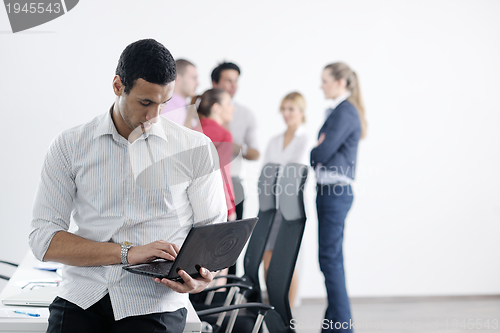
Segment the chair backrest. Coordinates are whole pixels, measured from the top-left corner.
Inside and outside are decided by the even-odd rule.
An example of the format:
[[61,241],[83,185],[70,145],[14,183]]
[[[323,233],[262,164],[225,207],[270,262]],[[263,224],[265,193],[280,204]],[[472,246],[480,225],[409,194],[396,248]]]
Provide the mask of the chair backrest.
[[304,207],[303,192],[309,169],[307,165],[292,163],[286,166],[279,180],[278,201],[283,219],[277,237],[267,274],[266,281],[270,305],[274,306],[275,310],[269,311],[266,315],[265,320],[269,331],[274,333],[289,332],[295,332],[290,327],[290,322],[292,318],[288,296],[290,285],[294,270],[305,226],[306,217]]
[[258,184],[259,196],[259,212],[258,214],[259,220],[254,229],[247,248],[244,259],[244,276],[251,284],[254,288],[251,295],[250,294],[247,300],[261,302],[261,296],[259,278],[259,269],[276,211],[276,189],[277,181],[280,169],[280,164],[268,163],[262,169]]
[[[18,267],[18,265],[14,263],[1,260],[0,259],[0,263],[3,264],[9,265],[11,266]],[[0,275],[0,279],[7,280],[11,279],[10,278],[9,276],[4,275]]]

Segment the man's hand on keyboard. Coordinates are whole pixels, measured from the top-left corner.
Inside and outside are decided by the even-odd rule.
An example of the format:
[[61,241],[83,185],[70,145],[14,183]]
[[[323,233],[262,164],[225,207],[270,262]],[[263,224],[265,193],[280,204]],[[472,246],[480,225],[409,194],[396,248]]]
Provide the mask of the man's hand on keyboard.
[[137,264],[148,263],[160,258],[173,261],[176,257],[180,249],[180,247],[175,244],[169,243],[163,240],[159,240],[142,246],[132,246],[129,250],[127,259],[130,264]]

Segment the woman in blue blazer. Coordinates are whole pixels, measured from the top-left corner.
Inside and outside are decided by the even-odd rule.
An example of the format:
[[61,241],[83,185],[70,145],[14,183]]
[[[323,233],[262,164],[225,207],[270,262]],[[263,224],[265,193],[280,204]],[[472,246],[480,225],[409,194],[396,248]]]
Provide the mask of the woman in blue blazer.
[[366,124],[357,75],[346,64],[338,62],[326,66],[322,74],[322,87],[326,99],[333,99],[333,106],[326,111],[326,119],[318,135],[318,144],[311,152],[311,166],[315,169],[317,181],[317,197],[316,201],[319,225],[319,261],[321,270],[324,274],[328,300],[328,306],[323,323],[323,332],[339,331],[344,332],[352,332],[351,324],[352,320],[349,301],[346,291],[342,248],[344,228],[344,221],[353,201],[353,195],[350,183],[354,180],[358,145],[359,140],[366,135]]

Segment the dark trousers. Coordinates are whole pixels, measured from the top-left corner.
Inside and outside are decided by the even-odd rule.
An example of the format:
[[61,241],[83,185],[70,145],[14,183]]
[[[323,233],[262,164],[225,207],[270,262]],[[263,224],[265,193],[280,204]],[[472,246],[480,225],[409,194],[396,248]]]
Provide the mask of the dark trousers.
[[[238,178],[240,177],[232,177],[233,186],[236,206],[235,205],[236,219],[240,221],[243,217],[244,197],[244,190],[241,181],[242,180]],[[237,274],[236,269],[236,264],[234,265],[229,267],[228,274],[232,274],[235,275]]]
[[316,199],[319,226],[318,230],[319,234],[319,260],[320,268],[324,275],[328,301],[328,305],[322,327],[322,332],[352,332],[351,325],[352,320],[349,301],[346,289],[344,271],[342,246],[343,242],[344,222],[348,212],[351,207],[353,200],[352,190],[350,185],[317,185],[317,201]]
[[[235,211],[237,216],[236,219],[239,220],[243,218],[243,206],[244,200],[235,206]],[[228,270],[228,274],[236,275],[236,264],[230,266]]]
[[49,307],[50,312],[48,329],[46,333],[119,333],[154,332],[179,333],[183,332],[186,322],[187,310],[183,308],[173,312],[157,313],[139,316],[127,317],[121,320],[115,321],[109,295],[108,293],[104,298],[86,310],[82,309],[76,305],[64,299],[57,297]]
[[236,217],[238,221],[239,220],[243,218],[243,212],[244,200],[243,200],[235,206]]

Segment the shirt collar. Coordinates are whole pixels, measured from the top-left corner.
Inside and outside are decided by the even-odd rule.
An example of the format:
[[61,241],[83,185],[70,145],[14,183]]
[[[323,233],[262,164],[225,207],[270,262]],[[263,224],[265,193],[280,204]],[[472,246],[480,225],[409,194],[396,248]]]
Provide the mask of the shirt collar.
[[[117,141],[121,140],[122,136],[118,132],[112,119],[111,114],[113,111],[113,105],[104,117],[103,121],[98,125],[95,131],[93,139],[105,135],[112,135],[114,140]],[[154,135],[163,139],[168,142],[165,132],[163,129],[162,123],[163,121],[160,116],[157,123],[153,124],[150,129],[143,137],[146,138],[150,135]]]
[[146,132],[146,137],[150,136],[148,135],[153,135],[161,138],[167,142],[168,142],[168,140],[165,133],[164,127],[162,126],[163,120],[160,116],[158,122],[154,123],[150,130]]
[[[168,142],[162,123],[164,118],[160,117],[157,122],[152,125],[149,130],[144,133],[138,128],[132,132],[134,139],[135,137],[134,142],[137,140],[143,140],[148,139],[150,135],[158,137],[162,139],[167,142]],[[129,141],[130,138],[127,138],[127,141]]]
[[120,136],[120,135],[117,131],[111,116],[111,112],[113,112],[113,109],[114,103],[106,114],[102,122],[100,122],[95,131],[93,139],[97,139],[95,138],[106,135],[112,135],[115,140],[118,141]]
[[329,117],[332,113],[335,108],[350,97],[351,93],[352,92],[348,91],[346,93],[341,95],[334,99],[333,98],[333,102],[329,109],[326,110],[325,115],[325,119]]
[[[294,138],[305,133],[306,132],[305,125],[301,124],[294,132],[293,137]],[[283,143],[286,133],[287,130],[286,129],[280,137],[279,137],[282,141],[280,145],[283,146]]]
[[334,109],[349,97],[350,97],[351,93],[352,92],[348,91],[346,93],[341,95],[334,99],[333,98],[333,103],[331,107],[331,109]]
[[302,134],[305,132],[305,127],[302,123],[295,131],[294,133],[294,137]]

